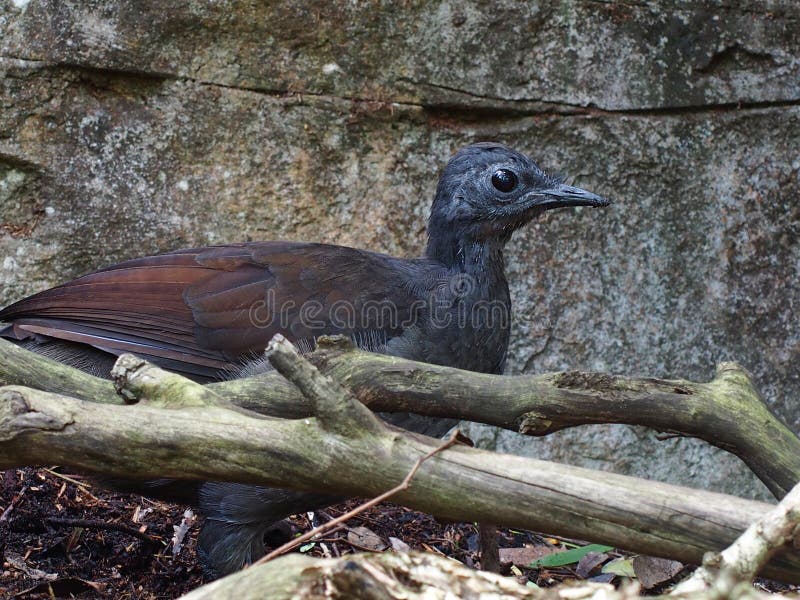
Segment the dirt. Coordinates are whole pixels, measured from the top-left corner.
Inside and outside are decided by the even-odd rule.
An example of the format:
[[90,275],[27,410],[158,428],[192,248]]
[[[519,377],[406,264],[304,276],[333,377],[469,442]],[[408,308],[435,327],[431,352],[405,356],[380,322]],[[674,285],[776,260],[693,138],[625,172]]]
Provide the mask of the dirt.
[[[0,553],[4,557],[0,578],[0,597],[39,598],[55,597],[140,599],[175,598],[203,583],[202,572],[196,562],[194,548],[197,525],[192,526],[182,549],[175,557],[172,553],[173,526],[181,524],[185,507],[147,500],[138,496],[113,493],[99,489],[81,476],[60,474],[57,469],[29,469],[6,470],[0,492]],[[142,533],[143,537],[136,537],[132,532]]]
[[[106,491],[84,477],[53,468],[17,469],[3,472],[0,490],[0,552],[3,562],[0,578],[0,598],[106,598],[146,600],[178,597],[207,581],[196,559],[195,546],[201,520],[198,516],[190,523],[180,551],[173,555],[173,529],[184,521],[186,507],[150,500],[139,496]],[[391,548],[390,537],[395,538],[394,543],[450,556],[470,566],[478,566],[478,528],[473,524],[441,522],[428,515],[390,504],[384,503],[354,518],[343,528],[302,549],[312,556],[336,556],[368,549],[358,542],[364,538],[357,535],[364,526],[378,536],[378,544]],[[552,542],[534,534],[500,529],[500,547],[518,547],[535,544],[556,548]],[[317,512],[314,516],[317,523],[337,516],[359,504],[354,500]],[[292,524],[298,532],[310,529],[311,523],[306,514],[292,517]],[[532,572],[534,580],[544,585],[555,580],[550,573]]]
[[[84,599],[105,598],[147,600],[176,598],[208,581],[197,561],[195,549],[201,518],[187,511],[186,507],[103,490],[87,478],[52,467],[16,469],[0,473],[0,555],[4,559],[0,576],[0,598],[73,598]],[[310,555],[332,557],[368,550],[415,549],[447,555],[471,567],[479,567],[478,528],[476,524],[443,522],[425,514],[384,502],[351,519],[345,526],[300,549]],[[531,558],[577,546],[567,541],[532,533],[499,528],[499,547],[515,549],[501,552],[501,556],[522,556],[518,564],[502,563],[502,572],[524,583],[531,582],[543,587],[579,577],[575,565],[557,568],[527,568]],[[303,532],[360,504],[354,500],[312,514],[295,515],[290,521],[297,532]],[[173,536],[182,525],[187,532],[177,550]],[[585,578],[610,578],[600,573],[599,566]],[[620,553],[609,552],[609,559],[624,557]]]

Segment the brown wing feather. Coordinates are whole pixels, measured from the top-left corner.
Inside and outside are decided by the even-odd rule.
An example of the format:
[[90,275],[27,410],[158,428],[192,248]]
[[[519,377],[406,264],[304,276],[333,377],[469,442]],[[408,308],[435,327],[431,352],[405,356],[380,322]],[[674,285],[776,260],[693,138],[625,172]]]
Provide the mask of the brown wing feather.
[[[267,243],[251,245],[250,263],[244,263],[240,254],[234,252],[228,260],[226,248],[214,248],[196,258],[198,263],[224,269],[225,273],[188,287],[184,297],[198,326],[194,333],[204,347],[223,351],[229,357],[263,348],[272,336],[279,332],[294,340],[306,339],[325,334],[340,333],[350,335],[365,331],[379,331],[388,337],[399,334],[403,324],[412,321],[415,298],[406,284],[410,262],[387,256],[344,247],[316,244]],[[381,323],[379,316],[363,310],[369,301],[390,303],[396,318]],[[232,270],[229,260],[236,265]]]
[[[185,250],[123,262],[19,301],[0,311],[0,320],[14,325],[2,333],[19,339],[31,335],[85,343],[112,353],[133,352],[183,371],[208,375],[230,368],[241,357],[261,351],[274,334],[280,332],[295,341],[325,334],[340,333],[349,334],[377,330],[387,337],[398,334],[413,317],[415,297],[406,282],[410,261],[338,246],[279,242],[265,242]],[[369,302],[391,302],[393,318],[383,323],[378,315],[364,315],[363,308]],[[307,309],[311,304],[318,309],[311,319]],[[330,311],[338,306],[339,318]]]
[[224,368],[228,361],[218,352],[210,352],[199,345],[194,336],[194,326],[191,311],[181,297],[187,286],[213,276],[214,270],[197,264],[196,252],[160,255],[128,261],[85,276],[26,298],[0,311],[0,321],[12,322],[15,336],[19,338],[29,334],[86,343],[113,353],[133,352],[153,357],[180,361],[195,360],[208,368]]

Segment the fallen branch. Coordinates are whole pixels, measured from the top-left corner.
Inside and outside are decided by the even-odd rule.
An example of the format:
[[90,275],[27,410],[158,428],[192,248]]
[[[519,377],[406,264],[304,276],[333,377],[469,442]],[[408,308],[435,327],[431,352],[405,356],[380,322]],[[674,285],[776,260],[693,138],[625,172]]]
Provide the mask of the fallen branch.
[[267,554],[254,563],[254,565],[263,564],[277,557],[282,555],[305,542],[313,538],[330,532],[343,523],[374,506],[388,499],[399,492],[408,488],[412,479],[424,461],[444,450],[457,442],[457,429],[445,442],[429,453],[419,458],[401,483],[384,493],[329,521],[286,543]]
[[[126,406],[93,403],[21,387],[0,388],[0,469],[26,465],[57,463],[107,476],[146,479],[160,477],[232,481],[357,497],[375,497],[400,482],[419,458],[437,449],[439,441],[389,428],[336,386],[329,391],[302,382],[296,374],[308,371],[310,364],[298,370],[285,369],[311,397],[324,418],[292,420],[266,418],[211,403],[181,403],[181,384],[194,393],[196,384],[123,356],[117,365],[122,386],[134,398],[145,382],[148,392],[138,404]],[[421,466],[410,487],[397,493],[397,502],[452,520],[489,522],[606,543],[629,550],[698,564],[707,550],[721,550],[771,507],[763,503],[622,476],[483,451],[458,445],[439,453]],[[800,581],[800,557],[793,552],[773,560],[765,573],[772,578]],[[339,417],[350,420],[348,428],[335,423]],[[165,395],[158,393],[163,376]]]
[[[318,349],[308,357],[314,365],[375,412],[406,412],[474,421],[538,436],[581,424],[616,423],[648,426],[656,430],[697,437],[740,457],[779,499],[800,479],[800,439],[770,412],[755,389],[746,371],[734,363],[721,363],[711,383],[614,376],[600,373],[567,372],[530,376],[500,376],[475,373],[355,350],[350,343],[334,338],[320,338]],[[0,339],[0,384],[21,384],[101,403],[122,403],[111,384],[16,347]],[[261,414],[287,419],[305,418],[315,413],[309,399],[277,372],[199,387],[207,390],[202,400],[229,403]]]
[[[260,600],[267,595],[272,600],[284,600],[323,597],[332,599],[371,598],[418,600],[454,598],[476,599],[485,598],[501,598],[511,600],[636,600],[641,598],[638,584],[623,585],[618,591],[612,585],[588,582],[571,582],[548,588],[533,588],[522,585],[512,578],[468,568],[454,560],[431,553],[412,552],[406,553],[383,552],[350,555],[335,559],[317,559],[297,554],[288,555],[266,564],[243,570],[203,586],[184,596],[180,600],[207,600],[230,597],[240,600]],[[743,585],[734,589],[730,595],[720,597],[705,589],[680,595],[685,600],[772,600],[776,597]],[[674,600],[675,596],[649,596],[653,600]]]
[[742,582],[748,583],[752,581],[770,558],[783,547],[794,540],[798,540],[800,529],[800,484],[797,484],[776,507],[753,524],[730,546],[718,554],[704,557],[703,566],[695,571],[690,578],[680,584],[675,590],[676,595],[700,590],[713,589],[719,598],[729,596],[733,587]]
[[116,394],[111,381],[98,378],[18,346],[0,337],[0,385],[21,385],[92,401],[119,404],[124,401]]
[[[290,555],[239,572],[201,587],[182,597],[182,600],[207,600],[230,597],[240,600],[260,600],[268,596],[272,600],[322,597],[320,590],[324,590],[324,598],[402,598],[407,600],[439,598],[472,598],[545,599],[544,591],[524,587],[512,579],[498,575],[470,569],[456,561],[429,553],[386,553],[349,555],[339,559],[316,559],[297,554]],[[571,595],[568,600],[589,600],[594,592],[613,592],[612,585],[594,584],[586,587],[593,591],[579,596]],[[549,595],[555,600],[559,595]]]
[[78,527],[90,529],[101,529],[118,531],[136,538],[150,545],[158,545],[158,541],[154,538],[141,531],[137,528],[121,523],[102,521],[95,519],[64,518],[56,517],[46,517],[45,520],[49,524],[70,527]]

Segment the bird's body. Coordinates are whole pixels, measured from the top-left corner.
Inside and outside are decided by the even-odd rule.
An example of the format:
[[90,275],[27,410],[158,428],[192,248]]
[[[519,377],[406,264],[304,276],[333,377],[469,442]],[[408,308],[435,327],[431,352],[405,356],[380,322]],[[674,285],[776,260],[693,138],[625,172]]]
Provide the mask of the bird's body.
[[[429,241],[425,258],[405,259],[340,246],[285,242],[259,242],[186,250],[121,263],[25,299],[0,311],[0,320],[10,324],[0,334],[28,347],[94,373],[107,373],[115,355],[129,351],[201,381],[252,373],[262,368],[261,352],[273,334],[280,333],[296,343],[310,346],[317,335],[346,334],[364,349],[485,373],[502,373],[509,341],[511,307],[502,251],[512,232],[548,208],[579,205],[602,206],[608,201],[549,177],[525,156],[498,144],[477,144],[463,149],[453,157],[441,176],[429,221]],[[269,524],[290,514],[328,503],[333,498],[236,484],[204,483],[192,489],[207,519],[199,542],[207,566],[218,575],[232,570],[263,552],[263,535]],[[404,428],[440,437],[454,421],[396,414],[388,419]],[[157,482],[149,491],[170,493],[170,482]]]
[[[67,345],[55,345],[55,340],[87,345],[108,354],[109,358],[127,351],[199,380],[225,379],[255,361],[276,332],[303,346],[310,346],[319,335],[346,334],[365,349],[427,362],[492,373],[501,373],[509,329],[509,319],[477,320],[465,318],[474,307],[493,300],[497,313],[509,308],[508,288],[502,269],[485,269],[490,275],[475,279],[461,269],[426,258],[406,259],[334,245],[285,242],[255,242],[185,250],[127,261],[26,298],[0,311],[0,318],[12,323],[2,334],[36,348],[40,344],[67,362]],[[107,367],[93,362],[88,366],[96,372]],[[75,366],[83,366],[78,354]]]

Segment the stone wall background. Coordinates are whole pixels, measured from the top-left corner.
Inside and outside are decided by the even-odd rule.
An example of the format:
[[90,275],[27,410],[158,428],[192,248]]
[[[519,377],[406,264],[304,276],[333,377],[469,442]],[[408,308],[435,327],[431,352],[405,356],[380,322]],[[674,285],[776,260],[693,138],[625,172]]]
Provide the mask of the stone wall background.
[[[501,140],[533,156],[546,169],[564,172],[577,184],[617,200],[613,209],[554,212],[516,236],[507,253],[516,317],[509,373],[575,368],[705,380],[719,360],[737,360],[753,372],[770,406],[800,432],[800,285],[800,6],[792,0],[617,2],[585,0],[554,2],[411,1],[399,4],[371,2],[117,1],[0,0],[0,304],[113,262],[180,247],[253,239],[280,238],[331,242],[404,255],[422,253],[424,225],[439,170],[457,147],[478,140]],[[625,427],[575,428],[544,440],[521,440],[514,434],[474,426],[469,432],[484,444],[515,452],[757,497],[767,493],[738,460],[692,440],[656,441],[654,433]]]

